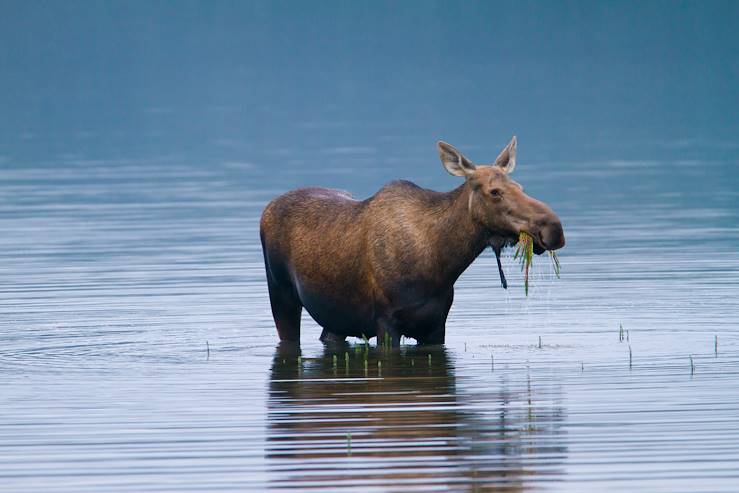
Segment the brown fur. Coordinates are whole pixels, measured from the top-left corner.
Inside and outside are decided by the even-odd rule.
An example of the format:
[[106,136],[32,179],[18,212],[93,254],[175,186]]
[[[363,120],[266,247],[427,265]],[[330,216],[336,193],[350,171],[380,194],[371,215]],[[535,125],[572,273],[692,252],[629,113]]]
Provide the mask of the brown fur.
[[[324,329],[321,340],[342,340],[347,336],[385,337],[386,331],[396,346],[402,334],[424,343],[444,343],[446,318],[452,303],[454,282],[485,247],[495,241],[511,241],[522,229],[532,234],[539,252],[565,244],[560,221],[546,205],[525,195],[520,186],[508,178],[503,165],[473,167],[467,160],[465,171],[466,182],[448,194],[427,190],[406,181],[391,182],[367,200],[357,201],[345,192],[320,188],[308,188],[291,191],[271,201],[263,213],[260,228],[271,305],[280,339],[298,341],[300,333],[300,314],[303,306]],[[451,146],[440,143],[443,162]]]

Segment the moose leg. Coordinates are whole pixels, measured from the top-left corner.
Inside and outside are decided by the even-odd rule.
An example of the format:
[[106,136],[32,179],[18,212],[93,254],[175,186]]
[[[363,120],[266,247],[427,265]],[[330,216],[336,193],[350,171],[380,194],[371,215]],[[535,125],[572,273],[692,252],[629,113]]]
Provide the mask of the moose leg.
[[440,323],[442,324],[436,326],[431,332],[425,335],[421,338],[417,339],[418,345],[439,345],[444,344],[445,340],[445,323]]
[[269,273],[267,277],[270,302],[274,319],[280,340],[287,341],[299,342],[300,338],[300,327],[302,306],[292,286],[286,286],[278,285]]
[[400,347],[400,332],[396,326],[390,320],[380,319],[377,325],[377,346],[389,345],[392,347]]
[[346,338],[345,336],[341,336],[335,333],[331,332],[324,328],[319,339],[326,344],[335,344],[344,342]]
[[434,316],[428,321],[429,329],[424,335],[417,339],[419,345],[440,345],[445,343],[445,329],[446,321],[453,301],[454,289],[450,289],[446,294],[446,296],[441,300]]

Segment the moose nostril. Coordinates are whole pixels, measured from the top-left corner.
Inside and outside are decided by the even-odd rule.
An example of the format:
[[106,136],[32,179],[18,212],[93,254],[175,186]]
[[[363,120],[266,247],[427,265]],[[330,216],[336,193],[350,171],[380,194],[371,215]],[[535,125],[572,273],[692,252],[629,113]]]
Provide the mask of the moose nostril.
[[564,232],[560,221],[551,222],[546,226],[542,232],[542,240],[546,248],[550,250],[554,250],[562,248],[565,244]]

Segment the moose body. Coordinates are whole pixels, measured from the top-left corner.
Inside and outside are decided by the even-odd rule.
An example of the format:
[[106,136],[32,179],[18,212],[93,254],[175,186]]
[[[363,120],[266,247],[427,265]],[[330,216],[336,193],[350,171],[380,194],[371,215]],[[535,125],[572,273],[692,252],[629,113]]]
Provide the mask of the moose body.
[[515,165],[515,137],[492,166],[475,166],[450,145],[439,142],[442,161],[450,173],[465,177],[465,183],[448,193],[427,190],[406,181],[391,182],[365,201],[357,201],[345,192],[320,188],[297,189],[280,196],[269,203],[262,215],[260,231],[271,305],[280,340],[299,341],[301,313],[303,306],[322,328],[321,341],[341,341],[348,336],[388,338],[397,346],[402,335],[414,338],[421,344],[439,344],[444,342],[446,321],[453,299],[455,281],[487,246],[492,246],[498,254],[503,245],[513,243],[521,230],[534,236],[535,253],[564,246],[564,237],[560,221],[548,206],[525,195],[521,187],[506,176]]

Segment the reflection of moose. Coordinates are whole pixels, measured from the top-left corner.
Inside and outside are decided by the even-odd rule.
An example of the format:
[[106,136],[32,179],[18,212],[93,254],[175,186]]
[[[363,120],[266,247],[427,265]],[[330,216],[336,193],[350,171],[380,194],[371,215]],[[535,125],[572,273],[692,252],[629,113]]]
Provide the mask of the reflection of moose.
[[[434,487],[475,491],[521,491],[531,475],[555,474],[564,451],[557,438],[562,417],[560,410],[534,411],[536,401],[525,382],[513,392],[502,385],[493,392],[485,389],[460,389],[456,381],[453,360],[444,348],[405,348],[399,351],[380,351],[360,345],[326,348],[321,358],[301,360],[299,348],[279,346],[272,364],[268,404],[268,442],[266,454],[276,487],[345,489],[401,491],[417,488],[424,491]],[[541,472],[535,469],[542,462],[537,456],[545,453],[549,461]]]

